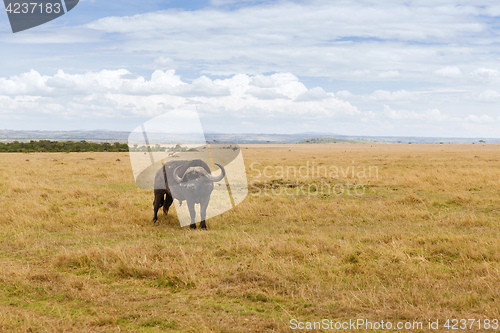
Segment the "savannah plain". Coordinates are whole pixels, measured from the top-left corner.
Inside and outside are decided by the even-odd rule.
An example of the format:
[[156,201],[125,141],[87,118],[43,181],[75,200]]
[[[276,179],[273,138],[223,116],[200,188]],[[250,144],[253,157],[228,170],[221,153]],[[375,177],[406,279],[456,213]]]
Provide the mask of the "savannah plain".
[[[500,145],[340,145],[242,145],[248,179],[253,184],[246,199],[234,209],[207,221],[209,231],[182,229],[173,211],[164,217],[160,212],[158,224],[153,224],[153,191],[139,188],[134,184],[128,153],[66,153],[0,154],[0,332],[7,332],[290,332],[290,319],[302,321],[365,319],[376,321],[418,321],[439,320],[441,326],[448,319],[500,319]],[[275,176],[280,167],[300,168],[308,162],[310,166],[377,167],[379,174],[363,177],[351,173],[303,177]],[[322,183],[345,188],[364,185],[362,194],[307,192]],[[284,181],[301,184],[306,193],[290,188],[288,194],[279,190]],[[267,178],[262,172],[266,166],[270,166]]]

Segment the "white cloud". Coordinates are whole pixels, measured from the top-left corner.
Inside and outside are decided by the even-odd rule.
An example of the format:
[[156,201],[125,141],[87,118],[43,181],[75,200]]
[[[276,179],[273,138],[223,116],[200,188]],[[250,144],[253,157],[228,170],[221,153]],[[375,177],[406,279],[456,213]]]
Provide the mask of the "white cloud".
[[495,118],[491,117],[487,115],[475,116],[477,115],[470,115],[465,118],[464,117],[464,121],[478,123],[488,122],[487,123],[495,121]]
[[50,88],[46,86],[45,82],[48,77],[43,77],[37,72],[31,69],[31,71],[17,76],[13,76],[8,79],[4,78],[0,78],[0,95],[7,95],[11,96],[16,95],[25,95],[43,93],[50,93]]
[[457,78],[461,76],[462,74],[461,70],[457,67],[445,67],[435,71],[434,73],[440,76],[450,78]]
[[347,90],[341,90],[336,93],[336,96],[342,99],[350,99],[355,97],[356,96],[349,91]]
[[76,87],[76,86],[75,82],[59,77],[53,77],[49,79],[45,82],[45,83],[47,87],[61,89],[71,89]]
[[247,5],[234,10],[222,10],[214,7],[193,11],[171,10],[148,13],[125,17],[107,17],[88,24],[83,28],[103,34],[104,40],[107,33],[120,35],[119,41],[111,41],[112,48],[123,54],[146,53],[156,58],[175,59],[175,66],[188,68],[194,64],[206,74],[227,75],[244,72],[251,74],[270,72],[292,72],[297,75],[334,77],[338,79],[371,79],[394,80],[400,77],[411,78],[427,78],[439,67],[438,73],[448,77],[457,75],[456,64],[458,59],[463,63],[478,63],[478,53],[483,60],[496,61],[494,41],[499,39],[482,15],[489,15],[496,10],[491,3],[457,4],[451,1],[440,2],[439,6],[432,2],[414,3],[364,1],[360,2],[306,1],[289,2],[281,1],[263,3],[254,1],[214,0],[213,5],[236,3]]
[[386,71],[381,73],[380,72],[378,76],[381,78],[386,79],[399,78],[400,74],[399,75],[399,71],[395,70],[389,70],[391,71]]
[[[14,111],[32,115],[42,113],[73,119],[99,119],[103,118],[118,119],[125,117],[154,116],[175,109],[199,110],[202,115],[210,115],[216,117],[239,117],[251,119],[261,116],[270,117],[304,117],[309,119],[338,117],[343,114],[348,116],[360,113],[354,106],[337,98],[320,88],[307,89],[295,76],[289,73],[279,73],[268,76],[251,77],[242,73],[227,79],[212,80],[205,76],[201,76],[190,83],[183,82],[174,70],[164,71],[154,71],[149,80],[123,69],[78,74],[69,74],[60,70],[53,76],[41,76],[38,72],[34,71],[6,79],[1,77],[0,105],[4,113]],[[272,82],[273,88],[258,88],[255,82]]]
[[[33,70],[23,74],[0,79],[0,116],[2,120],[31,119],[52,119],[73,121],[77,124],[85,121],[98,124],[100,128],[110,128],[106,125],[127,121],[135,126],[143,120],[174,110],[197,110],[208,123],[211,130],[228,132],[249,131],[256,128],[264,132],[326,131],[337,132],[354,131],[358,134],[387,134],[389,130],[394,135],[415,135],[415,131],[438,131],[442,134],[457,131],[455,136],[464,136],[460,130],[466,128],[470,131],[481,128],[482,133],[495,133],[494,129],[498,127],[495,103],[484,103],[480,114],[473,114],[465,103],[471,103],[477,100],[495,102],[500,96],[496,90],[487,90],[477,93],[446,89],[441,91],[375,90],[372,94],[355,95],[345,89],[334,94],[319,87],[308,89],[295,75],[288,73],[252,76],[241,73],[225,79],[213,80],[203,75],[187,83],[173,70],[164,71],[156,70],[147,78],[123,69],[71,74],[60,70],[54,75],[42,75]],[[398,108],[391,108],[386,102],[398,104]],[[345,100],[356,101],[355,106]]]
[[355,70],[347,74],[348,76],[359,77],[366,77],[370,75],[370,71],[368,70]]
[[395,110],[384,104],[384,112],[387,117],[391,119],[399,120],[403,119],[412,120],[438,121],[442,121],[448,119],[448,115],[444,115],[437,109],[429,109],[423,112],[419,113],[414,111],[400,110]]
[[363,118],[360,120],[364,121],[362,122],[371,121],[377,118],[377,114],[376,113],[372,111],[369,111],[365,113]]
[[184,85],[180,86],[171,93],[178,96],[187,97],[211,97],[230,96],[230,90],[226,87],[218,84],[207,77],[203,76],[194,80],[191,85]]
[[298,96],[295,100],[297,102],[318,101],[331,98],[333,97],[333,94],[329,94],[324,91],[321,87],[316,87],[304,92]]
[[497,70],[490,68],[480,67],[482,68],[478,68],[471,73],[471,78],[472,76],[473,81],[478,82],[489,84],[491,84],[497,82],[500,77],[500,72]]
[[[416,135],[422,129],[448,128],[450,133],[461,136],[463,128],[489,128],[497,136],[497,124],[479,123],[468,115],[496,119],[500,88],[499,43],[495,19],[500,13],[500,6],[488,0],[458,2],[450,0],[412,2],[367,0],[359,1],[296,0],[288,1],[212,0],[212,6],[199,10],[166,10],[123,17],[107,17],[79,27],[65,27],[59,19],[41,29],[28,30],[22,34],[0,34],[5,66],[0,69],[0,91],[3,115],[35,115],[34,110],[59,117],[120,119],[154,115],[180,107],[187,107],[215,117],[230,114],[252,124],[265,124],[255,117],[287,119],[289,132],[300,131],[306,119],[325,119],[343,122],[341,128],[347,131],[346,122],[351,122],[353,131],[359,133],[361,120],[373,125],[362,129],[383,134],[392,128],[382,126],[377,120],[395,124],[391,130]],[[396,109],[385,113],[383,104],[389,104]],[[185,83],[173,69],[191,79]],[[66,68],[53,76],[54,68]]]
[[254,85],[260,88],[271,88],[275,86],[275,81],[273,77],[271,76],[257,75],[253,77],[252,78],[250,82],[251,85]]
[[485,78],[498,77],[499,75],[499,71],[494,69],[481,67],[481,68],[476,69],[472,74],[481,77]]
[[[483,131],[494,133],[491,130],[499,125],[494,124],[500,122],[500,117],[496,117],[484,114],[482,115],[468,115],[464,117],[456,117],[458,116],[451,117],[437,109],[428,109],[423,112],[410,111],[406,110],[395,110],[384,104],[384,115],[391,120],[398,122],[411,122],[412,125],[418,126],[419,123],[424,123],[430,126],[434,126],[439,123],[451,123],[457,127],[471,128],[466,126],[468,124],[481,124],[494,125],[491,127],[484,127]],[[481,132],[477,132],[476,136],[480,136]],[[464,134],[456,136],[460,136],[464,137]]]
[[401,90],[393,92],[389,91],[381,90],[376,90],[371,94],[363,97],[367,100],[380,101],[408,101],[415,100],[416,98],[416,94],[412,92],[409,92],[405,90]]
[[165,70],[176,69],[175,61],[172,58],[160,56],[155,59],[150,65],[144,66],[145,68],[150,69],[161,70]]
[[500,95],[497,91],[491,90],[486,90],[479,95],[479,99],[483,101],[493,101],[498,100],[498,97],[500,97]]
[[147,81],[142,76],[132,80],[122,80],[120,85],[117,90],[121,93],[135,95],[169,94],[172,95],[186,97],[194,97],[198,96],[213,97],[230,95],[229,89],[216,80],[214,81],[205,76],[196,79],[190,84],[182,82],[179,76],[175,74],[175,70],[169,70],[164,72],[160,70],[156,70],[151,76],[151,80]]
[[140,31],[156,31],[155,37],[174,28],[176,32],[187,31],[197,31],[205,36],[207,30],[225,26],[224,31],[212,31],[212,37],[216,38],[222,35],[229,37],[244,31],[254,30],[250,38],[260,35],[267,40],[273,37],[270,32],[275,31],[274,42],[280,36],[292,36],[301,31],[300,37],[317,35],[313,40],[321,40],[325,37],[354,36],[361,36],[387,39],[431,41],[444,41],[468,36],[473,33],[486,31],[486,25],[478,20],[469,21],[477,12],[458,10],[453,2],[442,6],[437,11],[435,4],[431,3],[414,6],[396,3],[390,5],[378,2],[364,3],[337,3],[316,1],[304,3],[282,2],[244,7],[234,11],[225,11],[210,9],[194,11],[163,11],[136,15],[122,18],[115,17],[103,18],[88,25],[92,28],[109,32],[136,33]]
[[251,88],[246,91],[246,94],[249,94],[259,99],[264,100],[285,99],[289,99],[288,97],[284,95],[277,92],[276,90],[272,89]]
[[210,3],[214,6],[221,6],[235,4],[239,3],[241,4],[258,3],[258,1],[256,0],[211,0]]

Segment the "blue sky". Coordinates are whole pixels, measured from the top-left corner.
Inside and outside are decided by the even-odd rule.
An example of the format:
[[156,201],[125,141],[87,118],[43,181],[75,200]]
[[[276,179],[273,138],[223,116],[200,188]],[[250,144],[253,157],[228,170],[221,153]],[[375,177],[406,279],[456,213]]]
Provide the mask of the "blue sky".
[[499,24],[500,6],[493,1],[321,1],[240,1],[236,0],[119,2],[96,0],[80,2],[74,10],[50,23],[12,35],[6,13],[0,13],[0,129],[68,130],[90,129],[132,130],[148,119],[173,110],[195,110],[200,114],[205,130],[232,133],[258,132],[273,133],[324,132],[358,135],[378,135],[499,137],[500,113],[497,106],[500,101]]

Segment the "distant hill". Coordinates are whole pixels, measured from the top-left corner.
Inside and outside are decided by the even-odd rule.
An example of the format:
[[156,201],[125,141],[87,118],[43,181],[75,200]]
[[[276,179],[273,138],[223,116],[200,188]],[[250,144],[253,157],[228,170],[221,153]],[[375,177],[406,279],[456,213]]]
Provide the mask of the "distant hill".
[[292,144],[313,136],[311,133],[287,134],[266,134],[262,133],[234,134],[210,133],[206,133],[205,136],[207,141],[212,141],[214,140],[222,142],[227,142],[239,144],[281,144],[285,143]]
[[[215,133],[205,133],[205,139],[209,141],[217,140],[215,141],[239,144],[273,144],[318,143],[397,143],[406,144],[410,143],[417,144],[444,143],[462,144],[481,143],[480,140],[484,140],[488,144],[500,144],[500,138],[456,138],[434,137],[407,137],[385,136],[358,136],[354,135],[350,136],[330,133],[319,133],[309,132],[308,133],[286,134],[247,133],[239,134]],[[92,131],[30,131],[0,130],[0,142],[11,142],[15,140],[22,142],[28,142],[31,140],[38,140],[77,141],[85,140],[89,142],[96,142],[100,143],[105,142],[113,143],[115,142],[126,143],[131,132],[121,131],[108,131],[104,130]],[[193,139],[193,135],[185,135],[173,134],[169,136],[162,134],[160,137],[169,141],[168,143],[188,142]],[[149,140],[155,141],[155,133],[149,133]],[[311,142],[302,142],[307,140]]]
[[0,130],[0,141],[5,142],[10,142],[14,140],[22,142],[27,142],[31,140],[39,140],[78,141],[85,140],[95,142],[115,142],[126,143],[130,132],[120,131],[41,131],[27,131],[5,130]]
[[374,140],[356,139],[343,139],[337,138],[323,137],[319,137],[317,138],[311,138],[302,140],[297,143],[300,144],[372,144],[376,143],[380,144],[385,142],[376,141]]

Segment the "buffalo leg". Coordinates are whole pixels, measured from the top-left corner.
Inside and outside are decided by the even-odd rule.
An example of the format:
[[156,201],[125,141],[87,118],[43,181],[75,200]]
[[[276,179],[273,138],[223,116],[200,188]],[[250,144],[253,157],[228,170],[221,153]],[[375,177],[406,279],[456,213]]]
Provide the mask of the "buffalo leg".
[[200,207],[200,211],[201,221],[200,226],[202,229],[203,230],[208,230],[206,224],[205,219],[206,221],[206,210],[207,210],[210,197],[208,200],[204,201],[201,202]]
[[155,197],[153,205],[154,205],[154,214],[153,221],[155,224],[158,219],[157,215],[159,208],[163,206],[164,202],[164,197],[165,193],[164,191],[156,190],[155,191]]
[[168,214],[169,208],[173,202],[173,200],[172,196],[168,193],[166,195],[166,199],[163,205],[163,210],[165,217]]
[[191,221],[190,228],[195,229],[196,229],[196,225],[195,220],[196,213],[195,209],[194,202],[192,202],[188,201],[188,207],[190,215]]

